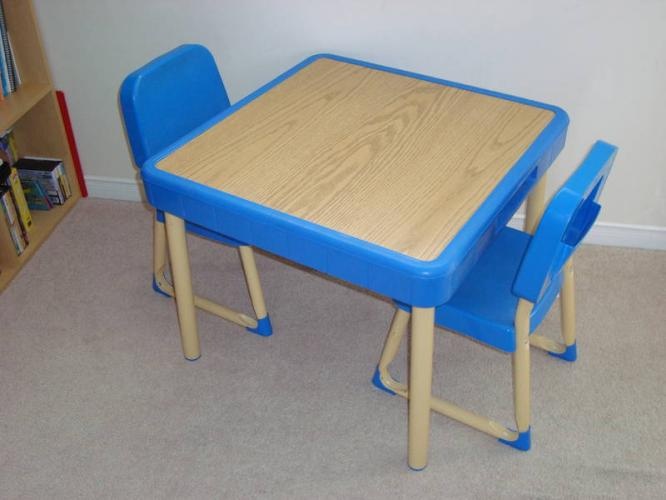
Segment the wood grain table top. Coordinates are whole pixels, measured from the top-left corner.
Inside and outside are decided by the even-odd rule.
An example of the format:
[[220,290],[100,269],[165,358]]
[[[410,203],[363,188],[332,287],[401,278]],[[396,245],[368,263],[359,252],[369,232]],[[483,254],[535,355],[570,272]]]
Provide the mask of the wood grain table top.
[[311,63],[157,163],[157,168],[270,208],[424,261],[435,260],[552,119],[555,113],[539,107],[322,57]]

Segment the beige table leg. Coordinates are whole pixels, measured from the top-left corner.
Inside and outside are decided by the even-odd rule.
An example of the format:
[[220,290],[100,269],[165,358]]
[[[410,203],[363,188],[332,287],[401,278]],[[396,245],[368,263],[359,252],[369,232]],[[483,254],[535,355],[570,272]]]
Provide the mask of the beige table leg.
[[513,354],[512,365],[514,393],[514,405],[517,430],[521,435],[530,430],[530,343],[529,338],[531,313],[533,308],[533,304],[523,299],[520,299],[515,318],[516,344],[516,349]]
[[534,234],[544,210],[546,185],[547,181],[545,172],[539,181],[528,196],[526,207],[526,214],[524,227],[524,231],[531,234]]
[[409,408],[408,465],[415,470],[423,470],[427,465],[429,440],[433,359],[434,333],[434,308],[426,308],[412,307],[411,347],[410,360],[409,395]]
[[200,356],[200,348],[197,327],[193,293],[192,289],[191,276],[184,221],[170,214],[165,213],[165,220],[172,275],[174,283],[175,295],[179,321],[183,354],[189,360],[197,360]]

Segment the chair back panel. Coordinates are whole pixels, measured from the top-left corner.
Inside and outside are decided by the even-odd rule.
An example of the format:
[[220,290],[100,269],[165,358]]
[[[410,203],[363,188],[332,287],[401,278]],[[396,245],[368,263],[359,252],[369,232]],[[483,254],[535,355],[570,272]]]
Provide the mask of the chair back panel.
[[180,46],[158,57],[129,75],[122,84],[120,92],[120,102],[125,125],[135,163],[140,169],[147,159],[205,122],[228,107],[230,103],[220,75],[212,55],[204,46],[189,44]]
[[601,141],[597,141],[581,164],[552,198],[527,249],[513,285],[513,294],[536,304],[553,278],[560,272],[564,264],[576,249],[592,226],[600,211],[598,200],[612,166],[617,150],[615,146]]

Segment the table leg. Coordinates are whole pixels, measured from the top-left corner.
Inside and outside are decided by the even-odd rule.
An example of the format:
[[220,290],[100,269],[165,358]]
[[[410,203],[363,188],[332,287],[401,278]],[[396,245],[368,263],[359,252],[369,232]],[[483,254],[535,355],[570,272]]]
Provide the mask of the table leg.
[[409,391],[409,411],[408,464],[414,470],[421,470],[427,467],[429,438],[431,399],[434,335],[434,308],[426,308],[412,307],[412,316]]
[[517,430],[520,435],[525,435],[530,429],[530,345],[529,337],[530,331],[530,319],[533,308],[533,304],[520,298],[515,317],[516,345],[516,349],[512,357],[513,386],[514,390],[514,406]]
[[547,175],[544,173],[541,178],[528,196],[526,207],[526,214],[524,227],[524,231],[533,235],[544,211],[546,182]]
[[172,275],[174,283],[175,296],[178,314],[183,352],[186,359],[194,361],[200,357],[200,348],[197,327],[193,293],[192,289],[191,276],[184,221],[170,214],[165,213],[165,220]]

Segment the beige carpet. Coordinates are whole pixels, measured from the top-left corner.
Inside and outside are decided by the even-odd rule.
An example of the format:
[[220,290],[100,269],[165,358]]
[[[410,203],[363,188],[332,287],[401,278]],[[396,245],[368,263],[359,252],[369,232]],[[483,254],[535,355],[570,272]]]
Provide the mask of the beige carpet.
[[[198,313],[203,358],[191,364],[181,354],[174,303],[151,290],[151,215],[140,203],[82,200],[0,298],[0,499],[201,498],[431,498],[565,497],[664,498],[666,494],[666,253],[588,246],[581,249],[576,262],[579,341],[579,361],[573,365],[533,352],[533,448],[527,453],[517,452],[476,431],[435,414],[432,419],[430,466],[421,473],[410,472],[406,465],[406,401],[375,390],[370,382],[393,309],[387,301],[265,256],[257,258],[275,334],[263,339],[209,314]],[[511,425],[510,358],[444,331],[436,340],[435,392]],[[235,307],[250,311],[236,251],[194,238],[190,239],[196,290]],[[558,310],[553,310],[540,331],[555,338],[559,331]],[[404,350],[396,362],[396,373],[405,376]]]

